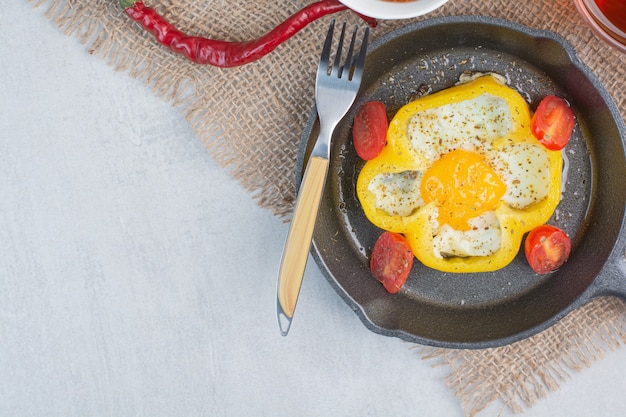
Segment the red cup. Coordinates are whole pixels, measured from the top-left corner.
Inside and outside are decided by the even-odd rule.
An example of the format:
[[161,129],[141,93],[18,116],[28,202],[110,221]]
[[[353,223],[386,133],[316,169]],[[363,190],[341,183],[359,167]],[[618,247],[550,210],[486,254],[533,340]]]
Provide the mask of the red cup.
[[586,22],[600,38],[607,42],[622,52],[626,52],[626,0],[574,0],[576,7],[583,18]]

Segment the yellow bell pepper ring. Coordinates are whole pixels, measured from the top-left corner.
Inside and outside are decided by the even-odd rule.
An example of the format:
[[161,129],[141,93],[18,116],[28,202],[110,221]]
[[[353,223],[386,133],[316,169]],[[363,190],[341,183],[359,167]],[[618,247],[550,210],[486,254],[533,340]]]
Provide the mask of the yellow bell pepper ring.
[[[531,114],[527,103],[520,94],[493,75],[483,75],[472,80],[412,101],[399,110],[389,124],[386,146],[377,157],[365,163],[358,176],[356,187],[357,195],[366,216],[374,225],[387,231],[404,234],[416,258],[426,266],[445,272],[466,273],[494,271],[503,268],[513,260],[519,251],[524,233],[547,222],[560,202],[563,160],[560,151],[551,151],[542,146],[530,131]],[[444,227],[453,236],[470,236],[483,219],[492,219],[488,226],[495,235],[493,247],[482,254],[444,253],[437,246]]]

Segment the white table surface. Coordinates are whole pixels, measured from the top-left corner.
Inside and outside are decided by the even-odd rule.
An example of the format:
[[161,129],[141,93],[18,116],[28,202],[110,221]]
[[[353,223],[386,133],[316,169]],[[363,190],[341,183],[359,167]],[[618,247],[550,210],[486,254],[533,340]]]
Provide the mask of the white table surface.
[[[280,337],[274,312],[277,268],[288,225],[263,209],[212,159],[178,111],[128,74],[117,72],[73,38],[64,35],[26,1],[0,1],[0,313],[0,416],[452,416],[464,416],[462,407],[444,383],[445,368],[434,368],[404,342],[371,333],[334,292],[312,261],[309,265],[290,335]],[[557,391],[526,412],[526,416],[626,416],[626,349],[619,349],[577,373]],[[495,404],[482,415],[500,415],[502,404]]]

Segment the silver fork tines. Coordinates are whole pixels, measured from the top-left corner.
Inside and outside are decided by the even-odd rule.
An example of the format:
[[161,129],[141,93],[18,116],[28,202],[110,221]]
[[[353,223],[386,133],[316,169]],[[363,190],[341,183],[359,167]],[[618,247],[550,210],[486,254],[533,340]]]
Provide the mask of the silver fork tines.
[[342,65],[342,56],[346,27],[344,22],[340,35],[333,64],[330,65],[331,50],[333,45],[334,19],[330,25],[323,48],[317,72],[315,89],[317,110],[320,122],[319,134],[307,163],[298,194],[293,217],[283,251],[278,280],[277,297],[277,312],[279,327],[282,334],[287,335],[292,320],[304,273],[313,235],[313,231],[326,179],[330,155],[330,141],[335,127],[352,106],[360,86],[364,66],[370,28],[366,28],[360,44],[360,49],[355,57],[358,27],[354,28],[348,49],[346,59]]
[[[325,74],[334,77],[341,78],[346,67],[351,71],[356,67],[356,60],[353,60],[353,56],[358,28],[356,25],[353,31],[347,57],[342,66],[341,59],[345,35],[346,23],[343,23],[341,32],[333,65],[329,67],[330,56],[333,39],[334,25],[335,21],[333,20],[330,25],[323,49],[319,64],[317,76],[319,81],[320,75]],[[367,27],[362,43],[362,45],[367,45],[368,31]],[[355,72],[349,73],[349,79],[352,80]],[[365,54],[363,48],[362,53],[364,60]],[[362,64],[361,71],[362,73]]]
[[[328,143],[336,125],[348,111],[354,100],[358,91],[362,77],[369,35],[369,28],[365,28],[358,55],[353,57],[357,38],[358,26],[354,27],[346,59],[342,64],[342,55],[346,30],[346,22],[343,23],[341,30],[334,60],[330,66],[331,51],[333,40],[335,21],[332,20],[326,37],[319,64],[316,79],[316,104],[320,121],[321,129],[327,128],[332,129],[330,133],[320,134],[316,146],[318,152],[322,152],[324,148],[330,149],[329,144],[321,138],[327,137]],[[313,153],[317,153],[314,148]]]

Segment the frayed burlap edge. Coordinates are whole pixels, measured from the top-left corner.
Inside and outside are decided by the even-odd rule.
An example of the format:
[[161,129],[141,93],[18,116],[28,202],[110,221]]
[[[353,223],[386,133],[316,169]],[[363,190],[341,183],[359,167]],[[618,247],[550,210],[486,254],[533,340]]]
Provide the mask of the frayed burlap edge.
[[[118,71],[123,71],[152,87],[156,94],[170,102],[179,109],[219,164],[230,169],[233,176],[253,197],[261,207],[267,207],[284,220],[290,216],[295,192],[292,179],[298,136],[312,105],[312,84],[293,93],[308,98],[298,100],[280,95],[292,90],[294,85],[272,86],[272,93],[282,87],[281,94],[269,94],[271,106],[295,106],[295,117],[286,125],[297,131],[269,152],[273,154],[260,156],[267,161],[277,160],[285,162],[273,171],[259,172],[258,165],[242,163],[241,155],[249,150],[223,133],[232,130],[231,119],[215,123],[205,97],[198,96],[194,82],[204,75],[201,68],[180,60],[175,64],[180,76],[175,79],[159,71],[160,64],[128,50],[128,33],[119,36],[111,31],[124,30],[132,32],[134,47],[139,46],[160,59],[170,61],[176,59],[133,25],[119,8],[117,0],[94,0],[87,2],[76,0],[26,0],[37,7],[46,6],[45,15],[67,35],[74,37],[87,47],[89,52],[102,58]],[[588,367],[607,352],[618,348],[626,342],[626,303],[613,298],[600,298],[567,316],[557,325],[529,339],[501,348],[478,350],[453,350],[415,347],[424,359],[432,361],[435,366],[450,366],[446,383],[460,401],[467,416],[475,416],[494,404],[500,404],[516,413],[522,412],[554,391],[576,371]],[[595,71],[607,65],[622,67],[624,59],[600,44],[579,20],[572,21],[572,3],[566,0],[536,0],[516,6],[525,9],[514,18],[520,23],[533,27],[560,31],[578,50],[582,59]],[[452,0],[432,15],[480,14],[503,18],[511,18],[511,8],[504,0],[475,4]],[[605,86],[622,87],[623,73],[604,70],[599,75]],[[184,0],[163,0],[162,13],[182,14]],[[310,68],[311,81],[318,51],[310,48],[302,52],[303,68]],[[107,25],[102,25],[101,16],[94,16],[90,8],[95,3],[108,8]],[[374,36],[379,36],[399,26],[404,22],[382,22]],[[243,74],[253,73],[262,79],[262,68],[249,66]],[[616,102],[623,115],[626,107],[626,96],[618,96]],[[281,9],[282,16],[273,16],[278,20],[289,12]],[[234,78],[242,74],[233,69]],[[276,150],[285,152],[276,157]]]
[[[462,402],[465,414],[470,417],[475,416],[491,405],[498,403],[516,413],[521,413],[556,390],[572,376],[572,372],[587,368],[610,352],[620,348],[626,341],[626,302],[612,297],[603,297],[592,301],[588,305],[569,314],[559,324],[532,337],[510,345],[496,348],[477,350],[458,350],[424,347],[414,347],[424,359],[432,361],[434,366],[448,365],[452,370],[446,377],[446,384]],[[485,372],[485,364],[490,364],[491,371]]]

